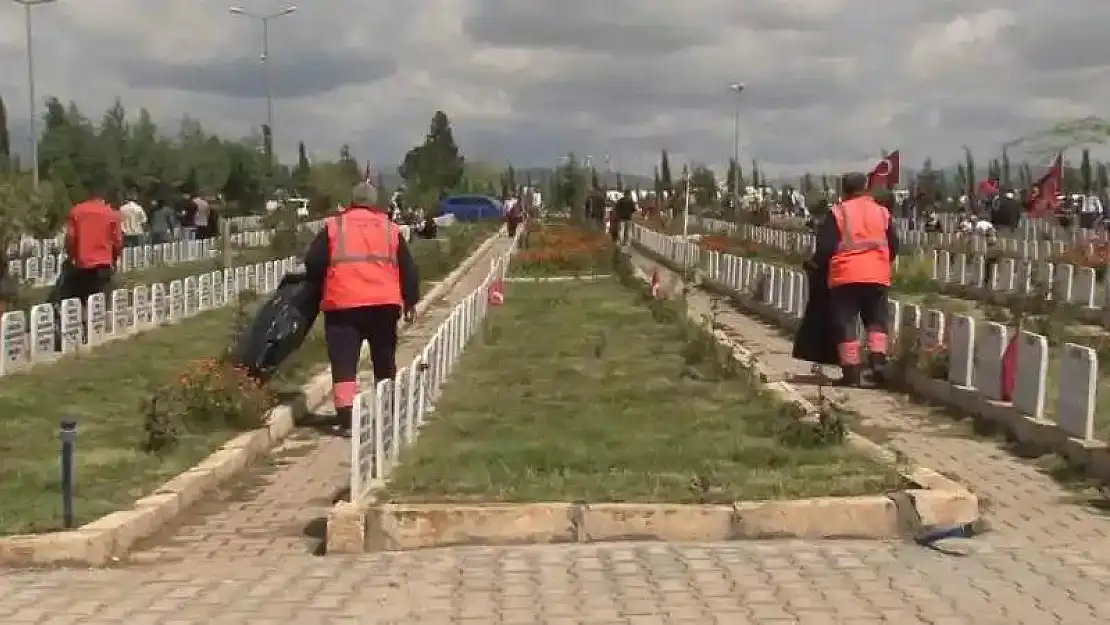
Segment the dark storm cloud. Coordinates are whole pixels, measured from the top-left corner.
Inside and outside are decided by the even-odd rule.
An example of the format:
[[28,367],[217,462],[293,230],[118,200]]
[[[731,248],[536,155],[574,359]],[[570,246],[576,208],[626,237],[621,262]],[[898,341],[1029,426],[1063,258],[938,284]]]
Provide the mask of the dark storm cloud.
[[478,0],[476,8],[464,21],[464,30],[476,40],[489,45],[512,47],[564,49],[603,53],[659,56],[714,42],[720,38],[719,25],[709,22],[694,24],[657,19],[644,15],[642,0],[561,0],[557,2],[530,2],[519,0]]
[[[1071,72],[1095,68],[1110,68],[1110,22],[1106,19],[1076,20],[1072,11],[1073,7],[1068,7],[1068,17],[1056,16],[1035,24],[1025,23],[1012,30],[1007,40],[1016,52],[1025,70],[1041,73]],[[1110,3],[1097,12],[1110,18]]]
[[[337,53],[332,51],[307,49],[272,57],[271,64],[273,95],[278,98],[294,98],[324,94],[344,86],[372,84],[387,79],[398,71],[398,62],[391,58],[349,51]],[[124,78],[132,87],[147,88],[168,88],[233,97],[262,97],[266,95],[263,67],[258,57],[217,60],[206,64],[174,65],[130,62],[121,73]]]

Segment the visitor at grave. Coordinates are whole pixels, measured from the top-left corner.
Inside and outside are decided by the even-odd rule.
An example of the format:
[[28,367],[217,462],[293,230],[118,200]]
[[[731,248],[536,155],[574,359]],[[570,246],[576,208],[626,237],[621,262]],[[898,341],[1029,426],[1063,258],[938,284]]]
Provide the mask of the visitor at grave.
[[102,193],[96,193],[89,199],[74,206],[69,213],[66,226],[65,245],[67,256],[66,265],[71,266],[70,273],[65,277],[61,298],[78,297],[83,301],[90,295],[106,290],[110,282],[115,264],[123,250],[123,235],[120,215],[104,200]]
[[388,207],[376,207],[377,190],[369,181],[355,186],[347,211],[326,219],[325,226],[310,245],[304,260],[307,281],[320,289],[320,308],[324,316],[325,340],[331,366],[337,425],[342,429],[349,429],[358,387],[359,360],[363,341],[368,342],[375,381],[393,378],[396,370],[396,352],[399,321],[413,322],[419,295],[419,280],[416,266],[399,228],[389,220]]
[[152,244],[160,244],[165,243],[171,240],[176,227],[176,221],[173,209],[164,201],[155,200],[149,221],[149,226]]
[[817,248],[812,262],[817,266],[828,266],[829,304],[837,331],[837,352],[843,376],[840,382],[846,385],[858,385],[863,370],[860,338],[857,331],[857,322],[861,319],[867,332],[868,368],[875,381],[881,383],[887,359],[888,340],[887,325],[887,294],[892,282],[892,264],[898,250],[898,240],[890,211],[867,194],[867,175],[853,171],[842,178],[843,195],[846,199],[832,208],[829,215],[820,225],[817,235]]
[[614,242],[617,242],[623,229],[623,225],[631,221],[637,210],[637,205],[635,200],[633,199],[631,190],[625,189],[621,198],[616,202],[611,220],[610,229],[610,234]]
[[132,194],[120,208],[120,216],[122,220],[122,226],[125,246],[136,246],[142,244],[145,235],[148,219],[145,211]]

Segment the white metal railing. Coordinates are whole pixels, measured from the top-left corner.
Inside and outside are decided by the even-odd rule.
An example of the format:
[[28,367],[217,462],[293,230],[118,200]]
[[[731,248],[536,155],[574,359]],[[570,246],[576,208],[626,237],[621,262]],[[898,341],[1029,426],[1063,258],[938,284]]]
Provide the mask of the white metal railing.
[[359,393],[354,404],[350,454],[350,501],[360,501],[374,485],[382,482],[397,463],[404,448],[414,441],[442,386],[469,342],[481,327],[489,309],[489,293],[492,286],[505,278],[511,257],[519,245],[519,231],[508,249],[493,260],[488,273],[479,286],[454,307],[445,321],[440,324],[432,338],[408,366],[398,371],[394,379],[378,381],[373,389]]
[[0,376],[56,358],[56,337],[60,333],[62,354],[74,352],[83,346],[92,347],[111,339],[122,337],[165,323],[187,318],[202,312],[232,304],[240,292],[251,291],[266,293],[275,290],[283,277],[300,263],[296,257],[284,258],[220,270],[202,272],[179,280],[114,290],[108,295],[101,293],[91,296],[84,305],[78,298],[63,300],[56,311],[51,303],[38,304],[27,311],[8,311],[0,317]]
[[[27,236],[23,237],[19,242],[11,244],[6,251],[9,258],[19,258],[43,256],[61,252],[64,246],[65,233],[60,233],[53,237],[39,239]],[[227,223],[241,233],[253,230],[262,230],[263,216],[242,216],[237,217],[226,218]]]

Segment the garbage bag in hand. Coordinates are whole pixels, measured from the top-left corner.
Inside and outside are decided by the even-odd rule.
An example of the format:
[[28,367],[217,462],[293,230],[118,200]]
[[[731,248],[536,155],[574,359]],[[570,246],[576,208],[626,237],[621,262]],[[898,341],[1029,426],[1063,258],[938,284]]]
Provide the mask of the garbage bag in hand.
[[831,308],[828,284],[828,266],[808,265],[807,269],[808,279],[808,300],[805,312],[795,336],[792,356],[797,359],[823,365],[835,365],[839,362],[837,350],[837,330]]
[[240,336],[231,354],[235,363],[245,369],[252,378],[264,382],[272,378],[282,363],[300,347],[312,326],[319,312],[319,290],[305,279],[303,273],[290,273],[285,276],[274,294],[263,304]]

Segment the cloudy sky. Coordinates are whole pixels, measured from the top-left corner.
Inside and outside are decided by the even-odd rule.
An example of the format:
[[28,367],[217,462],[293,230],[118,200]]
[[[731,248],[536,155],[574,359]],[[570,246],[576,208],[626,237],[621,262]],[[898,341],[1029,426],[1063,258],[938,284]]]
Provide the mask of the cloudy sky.
[[[780,173],[862,166],[883,149],[900,147],[911,165],[930,155],[939,162],[955,162],[964,143],[985,155],[1006,141],[1065,118],[1110,113],[1109,1],[1103,0],[930,0],[926,3],[871,0],[304,0],[296,13],[271,23],[271,55],[276,101],[275,135],[282,154],[291,155],[298,139],[327,157],[349,142],[358,156],[390,167],[422,136],[435,109],[448,111],[465,154],[473,158],[546,166],[571,149],[627,171],[650,171],[660,148],[668,147],[676,159],[722,163],[733,153],[734,113],[739,103],[742,160],[756,156],[769,171]],[[264,81],[259,60],[261,29],[258,21],[230,15],[224,0],[63,0],[34,10],[38,91],[76,101],[96,116],[118,95],[129,108],[148,107],[158,120],[173,124],[186,112],[221,134],[244,135],[265,117]],[[14,118],[27,118],[23,13],[9,2],[0,4],[0,90]],[[280,0],[243,0],[245,8],[262,14],[282,8]],[[738,101],[727,85],[738,80],[748,86]]]

